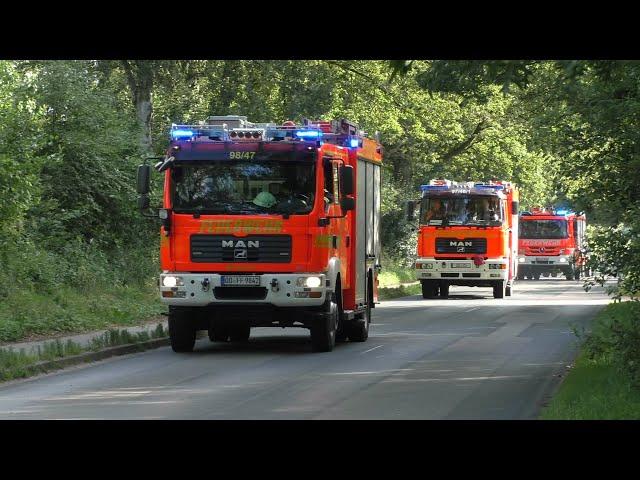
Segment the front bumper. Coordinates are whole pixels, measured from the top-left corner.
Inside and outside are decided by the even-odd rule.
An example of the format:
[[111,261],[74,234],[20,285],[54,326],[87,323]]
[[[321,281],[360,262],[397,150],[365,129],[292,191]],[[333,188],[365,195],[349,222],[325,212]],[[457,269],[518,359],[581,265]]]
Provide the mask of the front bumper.
[[545,256],[519,255],[518,260],[519,268],[525,268],[538,271],[559,270],[571,269],[572,261],[573,261],[572,257],[568,255]]
[[[313,273],[284,274],[280,273],[259,274],[260,285],[246,287],[222,286],[221,277],[227,274],[166,272],[161,274],[159,280],[161,300],[164,304],[178,306],[191,306],[240,305],[245,304],[284,307],[304,307],[319,306],[324,303],[327,291],[326,282],[326,275]],[[320,286],[316,287],[298,286],[298,278],[320,277]],[[168,276],[177,277],[181,280],[176,286],[164,286],[164,279]],[[240,275],[231,273],[228,275]]]
[[[508,259],[487,259],[483,265],[476,266],[472,259],[448,260],[436,260],[432,258],[420,258],[416,260],[416,266],[420,265],[422,267],[416,269],[416,276],[417,280],[447,280],[454,285],[458,280],[466,284],[471,284],[475,281],[482,282],[508,279]],[[489,267],[493,265],[497,267]]]

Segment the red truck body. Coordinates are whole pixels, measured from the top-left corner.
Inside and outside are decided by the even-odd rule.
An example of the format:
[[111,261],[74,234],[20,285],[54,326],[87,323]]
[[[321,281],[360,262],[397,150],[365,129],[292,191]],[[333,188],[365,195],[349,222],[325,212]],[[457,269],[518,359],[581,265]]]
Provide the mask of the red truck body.
[[562,210],[553,210],[535,209],[531,212],[525,212],[520,215],[519,264],[519,278],[523,279],[527,278],[538,279],[542,276],[556,276],[560,273],[564,274],[567,280],[579,279],[585,268],[586,257],[584,253],[584,238],[586,226],[586,215]]

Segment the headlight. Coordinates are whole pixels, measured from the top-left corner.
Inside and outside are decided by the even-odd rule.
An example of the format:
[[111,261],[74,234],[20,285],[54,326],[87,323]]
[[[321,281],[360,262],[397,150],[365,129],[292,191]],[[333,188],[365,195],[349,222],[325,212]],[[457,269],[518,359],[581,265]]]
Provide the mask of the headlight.
[[296,283],[298,287],[299,286],[311,288],[315,288],[320,287],[322,283],[322,279],[320,277],[312,276],[310,277],[302,277],[298,278]]
[[523,257],[519,257],[518,260],[519,263],[525,263],[525,260],[527,260]]
[[507,267],[507,265],[505,264],[488,264],[489,269],[506,269]]
[[183,286],[184,284],[182,277],[172,276],[164,276],[162,282],[163,286],[168,287]]
[[433,269],[434,268],[434,264],[432,263],[425,263],[424,265],[423,263],[423,268],[429,269]]
[[566,263],[567,261],[567,259],[563,257],[562,256],[559,260],[560,263]]
[[160,209],[158,213],[160,219],[165,220],[168,218],[168,213],[169,213],[167,209]]

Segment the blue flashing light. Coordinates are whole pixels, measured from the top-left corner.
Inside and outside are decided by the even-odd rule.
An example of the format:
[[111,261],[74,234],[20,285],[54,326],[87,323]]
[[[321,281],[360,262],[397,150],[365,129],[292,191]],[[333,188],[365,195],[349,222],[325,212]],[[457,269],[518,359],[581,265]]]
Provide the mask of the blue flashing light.
[[566,215],[570,212],[567,210],[557,210],[556,213],[556,215]]
[[473,185],[477,188],[482,188],[500,190],[504,190],[504,186],[502,185],[494,185],[488,184],[476,183]]
[[301,131],[296,131],[296,136],[300,138],[318,138],[322,137],[322,131],[316,130],[305,130]]
[[175,129],[177,130],[172,130],[171,133],[172,138],[177,139],[183,139],[192,138],[195,134],[195,132],[191,130],[187,130]]
[[351,138],[349,141],[349,146],[352,148],[357,148],[359,145],[359,139],[357,138]]
[[449,186],[447,185],[422,185],[421,187],[421,191],[436,190],[445,190],[449,189]]

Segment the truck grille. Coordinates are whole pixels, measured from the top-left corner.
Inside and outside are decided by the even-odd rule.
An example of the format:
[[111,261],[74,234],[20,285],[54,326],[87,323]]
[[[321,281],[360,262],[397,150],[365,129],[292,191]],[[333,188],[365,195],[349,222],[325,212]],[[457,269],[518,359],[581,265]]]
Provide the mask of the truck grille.
[[470,253],[475,254],[486,253],[487,249],[487,242],[486,238],[467,238],[463,239],[449,238],[436,238],[436,253],[455,253],[468,254]]
[[290,235],[251,235],[244,237],[236,237],[229,235],[211,235],[195,234],[190,236],[191,262],[200,262],[223,263],[227,262],[242,263],[254,263],[258,262],[269,263],[287,263],[291,261],[292,241]]

